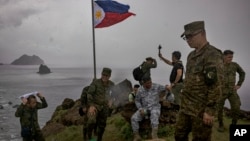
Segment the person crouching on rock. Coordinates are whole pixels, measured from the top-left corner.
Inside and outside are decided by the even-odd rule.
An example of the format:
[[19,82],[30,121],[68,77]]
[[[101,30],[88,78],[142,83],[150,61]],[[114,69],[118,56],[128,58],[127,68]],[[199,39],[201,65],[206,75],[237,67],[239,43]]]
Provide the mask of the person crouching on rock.
[[160,100],[159,96],[162,91],[166,91],[168,90],[167,86],[163,86],[158,84],[152,83],[151,78],[147,76],[142,78],[142,87],[139,88],[137,94],[135,98],[135,103],[138,110],[132,115],[131,119],[131,123],[134,135],[134,141],[138,141],[142,139],[141,138],[139,134],[139,122],[142,121],[143,118],[149,118],[151,122],[152,130],[152,139],[158,139],[158,134],[157,136],[159,121],[161,106],[159,102]]
[[20,117],[21,131],[21,135],[23,139],[23,141],[45,141],[45,139],[41,131],[40,127],[38,123],[38,109],[42,109],[47,107],[48,106],[46,101],[42,94],[38,93],[37,92],[37,96],[40,98],[41,102],[37,102],[36,96],[32,95],[31,95],[27,98],[21,98],[22,102],[20,106],[18,107],[16,113],[15,111],[15,116],[18,117]]

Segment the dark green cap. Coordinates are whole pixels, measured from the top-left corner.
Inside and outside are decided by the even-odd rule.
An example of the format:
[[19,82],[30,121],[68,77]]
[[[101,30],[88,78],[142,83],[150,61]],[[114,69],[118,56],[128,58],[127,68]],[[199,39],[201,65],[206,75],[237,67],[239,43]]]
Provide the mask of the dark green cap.
[[204,23],[204,21],[195,21],[193,22],[192,22],[188,24],[185,25],[184,28],[185,31],[184,32],[181,36],[182,38],[184,35],[188,35],[194,33],[196,31],[201,30],[205,30]]
[[102,74],[109,75],[110,77],[112,70],[109,68],[104,68],[103,67]]

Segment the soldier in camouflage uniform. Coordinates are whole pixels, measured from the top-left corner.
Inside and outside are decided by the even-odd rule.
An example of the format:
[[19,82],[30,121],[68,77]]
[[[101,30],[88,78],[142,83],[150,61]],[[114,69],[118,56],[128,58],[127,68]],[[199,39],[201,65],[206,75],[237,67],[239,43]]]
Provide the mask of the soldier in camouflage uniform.
[[96,124],[97,126],[97,141],[101,141],[102,139],[103,134],[105,130],[107,117],[109,116],[109,110],[112,104],[112,101],[110,101],[112,93],[111,89],[114,85],[115,84],[111,81],[109,79],[111,75],[111,69],[109,68],[103,68],[102,73],[102,75],[100,79],[97,79],[92,82],[88,90],[87,96],[88,104],[89,107],[87,115],[88,120],[87,127],[88,125],[88,130],[92,132],[92,128],[93,130]]
[[158,130],[159,119],[161,106],[159,102],[159,96],[160,92],[165,91],[167,90],[167,86],[163,86],[158,84],[152,83],[151,78],[146,76],[142,78],[143,85],[144,86],[139,88],[135,98],[135,103],[138,110],[132,115],[131,119],[131,123],[134,135],[134,141],[138,141],[142,139],[141,138],[139,134],[139,121],[140,121],[144,118],[149,118],[151,122],[152,130],[152,137],[153,139],[157,139],[158,138],[157,134]]
[[221,88],[223,76],[223,63],[222,52],[213,46],[209,44],[206,38],[206,34],[204,26],[204,21],[195,21],[184,26],[185,31],[181,36],[187,42],[190,47],[196,49],[189,53],[187,60],[185,77],[183,90],[181,94],[181,103],[176,124],[175,137],[175,141],[188,141],[188,136],[191,131],[192,133],[193,141],[211,141],[212,128],[217,105],[217,101],[220,96],[222,92]]
[[[241,86],[243,83],[245,79],[245,73],[241,66],[235,62],[232,62],[234,52],[230,50],[225,50],[224,53],[224,81],[223,94],[219,101],[218,106],[218,116],[219,126],[218,131],[222,132],[224,131],[223,118],[223,109],[225,102],[226,99],[228,99],[231,107],[232,117],[232,124],[234,124],[234,126],[237,122],[240,110],[240,106],[241,104],[240,99],[237,93],[237,91]],[[236,83],[236,73],[238,73],[239,74],[239,78],[237,84]]]
[[[146,61],[143,62],[141,66],[143,74],[142,78],[143,77],[145,76],[146,77],[151,77],[151,68],[156,68],[157,66],[157,62],[154,58],[150,57],[148,57],[147,56]],[[142,84],[142,82],[139,83]]]
[[37,95],[40,99],[42,103],[38,102],[37,101],[35,96],[34,95],[30,95],[26,100],[26,98],[22,98],[22,104],[18,107],[16,113],[15,111],[15,116],[18,117],[20,117],[21,130],[21,134],[23,138],[23,141],[45,141],[45,138],[44,138],[39,125],[38,122],[38,112],[37,114],[38,109],[42,109],[47,107],[48,106],[46,101],[42,94],[38,93]]

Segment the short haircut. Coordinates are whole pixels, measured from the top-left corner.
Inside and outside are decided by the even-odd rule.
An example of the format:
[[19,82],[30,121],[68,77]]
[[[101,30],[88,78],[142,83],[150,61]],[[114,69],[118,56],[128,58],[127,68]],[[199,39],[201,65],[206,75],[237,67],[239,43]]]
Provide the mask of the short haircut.
[[179,60],[181,57],[181,53],[178,51],[174,51],[172,54],[175,58]]
[[135,84],[134,87],[135,88],[139,88],[141,86],[139,84]]
[[230,50],[226,50],[222,53],[225,55],[230,55],[228,54],[233,55],[234,53],[234,52]]
[[151,77],[147,76],[143,76],[142,81],[144,83],[148,81],[151,81]]

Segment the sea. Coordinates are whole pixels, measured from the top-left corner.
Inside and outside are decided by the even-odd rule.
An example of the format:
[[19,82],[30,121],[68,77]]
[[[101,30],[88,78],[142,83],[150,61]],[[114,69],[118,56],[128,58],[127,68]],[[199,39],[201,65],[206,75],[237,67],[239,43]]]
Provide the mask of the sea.
[[[20,125],[19,118],[15,117],[16,106],[21,104],[21,101],[18,97],[24,94],[36,91],[40,92],[46,99],[48,104],[47,108],[39,110],[38,114],[40,127],[42,128],[51,117],[57,106],[61,104],[65,98],[70,98],[76,100],[80,98],[81,92],[84,87],[90,84],[94,77],[94,72],[93,68],[89,67],[76,68],[58,67],[50,68],[53,73],[41,75],[37,73],[39,66],[27,66],[5,65],[0,65],[0,141],[21,141],[20,130]],[[132,72],[133,68],[112,68],[112,75],[110,79],[117,84],[117,83],[121,82],[126,79],[130,80],[132,84],[136,83],[133,79]],[[167,69],[156,69],[151,71],[152,78],[154,82],[165,85],[168,81],[169,73],[170,75],[171,68]],[[250,97],[247,93],[246,95],[241,96],[242,102],[242,109],[250,111],[250,105],[249,101]],[[96,73],[96,77],[99,78],[102,69],[97,67]],[[245,92],[249,92],[250,90],[246,88]],[[228,106],[228,103],[225,105]]]

